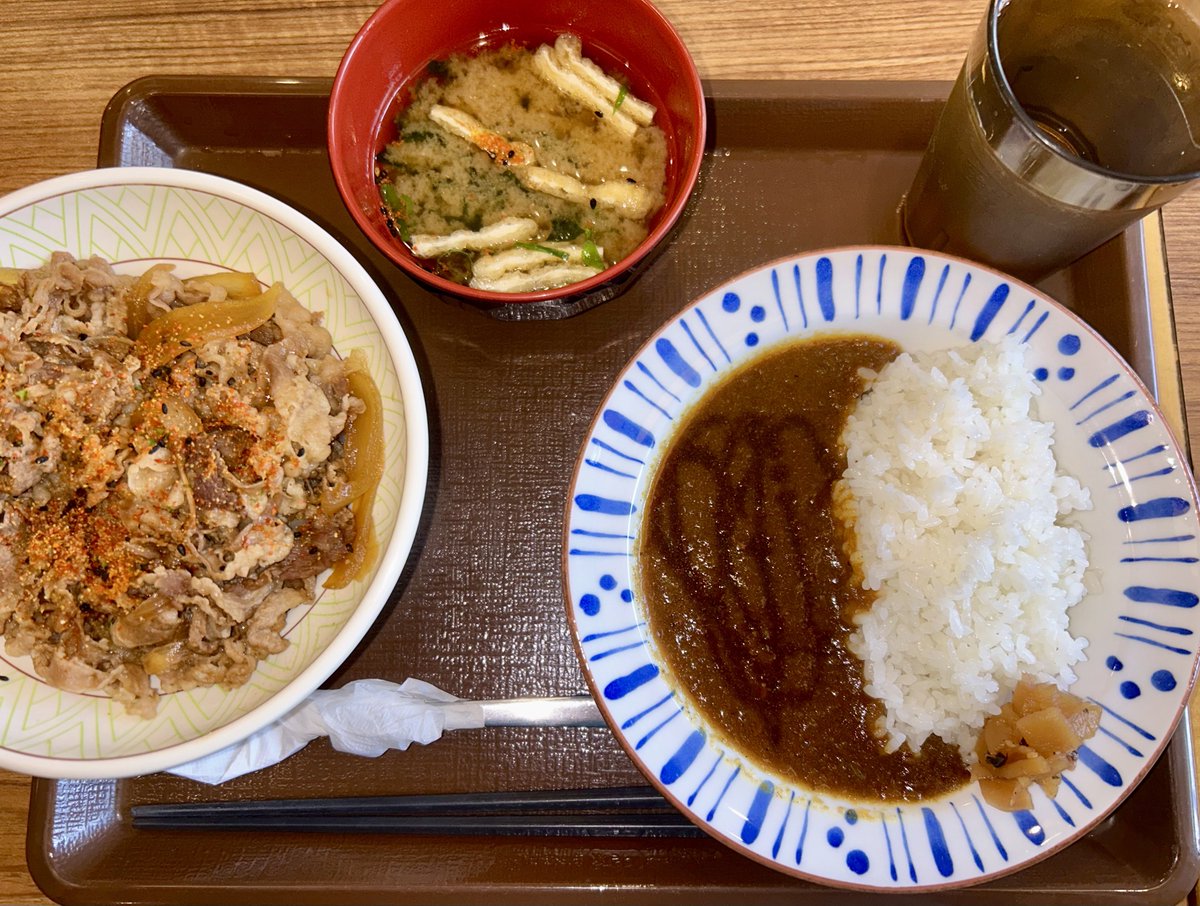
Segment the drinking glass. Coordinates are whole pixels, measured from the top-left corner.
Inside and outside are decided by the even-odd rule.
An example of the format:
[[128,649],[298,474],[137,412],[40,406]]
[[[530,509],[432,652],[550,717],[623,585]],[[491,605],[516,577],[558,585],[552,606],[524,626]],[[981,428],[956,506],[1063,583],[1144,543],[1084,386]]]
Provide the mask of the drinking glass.
[[971,258],[1033,282],[1077,259],[1184,190],[1200,176],[1200,0],[991,0],[902,208],[903,227],[909,244]]

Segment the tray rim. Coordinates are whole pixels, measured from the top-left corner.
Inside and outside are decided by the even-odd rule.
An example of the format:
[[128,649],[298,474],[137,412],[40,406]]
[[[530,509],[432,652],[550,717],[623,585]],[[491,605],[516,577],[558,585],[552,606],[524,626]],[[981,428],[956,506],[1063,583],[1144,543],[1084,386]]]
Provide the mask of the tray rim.
[[[1137,236],[1130,253],[1141,266],[1151,349],[1150,374],[1144,375],[1176,436],[1190,453],[1162,216],[1155,211],[1127,236]],[[324,77],[153,75],[138,77],[120,88],[109,101],[101,117],[97,167],[125,165],[105,162],[118,152],[124,114],[134,102],[156,94],[215,96],[311,97],[328,93],[333,79]],[[903,104],[941,105],[952,82],[943,80],[702,79],[702,84],[707,101],[810,99],[833,104],[887,100]],[[25,854],[32,878],[45,895],[59,902],[93,903],[88,888],[59,877],[50,861],[57,780],[32,778]],[[1173,872],[1155,888],[1135,891],[1142,895],[1177,888],[1182,866],[1200,875],[1200,811],[1197,804],[1196,760],[1190,714],[1187,708],[1161,758],[1171,761],[1173,787],[1181,782],[1193,807],[1188,812],[1180,843],[1189,845],[1176,861]],[[959,895],[997,894],[986,885],[953,892]],[[86,781],[92,784],[112,784],[115,793],[119,780]],[[1194,876],[1180,892],[1180,897],[1197,885]],[[164,892],[175,885],[161,884],[145,890]]]

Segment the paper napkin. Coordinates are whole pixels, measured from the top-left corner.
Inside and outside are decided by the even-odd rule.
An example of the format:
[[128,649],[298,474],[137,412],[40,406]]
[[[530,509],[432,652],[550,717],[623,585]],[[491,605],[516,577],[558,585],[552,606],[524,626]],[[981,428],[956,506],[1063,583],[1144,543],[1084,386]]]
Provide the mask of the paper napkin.
[[436,740],[447,730],[484,727],[484,715],[479,703],[459,699],[426,682],[410,678],[399,684],[377,679],[357,680],[335,690],[318,690],[288,714],[238,743],[174,768],[169,772],[208,784],[218,784],[283,761],[319,736],[327,736],[336,750],[374,758],[391,748],[404,750],[412,743],[427,744]]

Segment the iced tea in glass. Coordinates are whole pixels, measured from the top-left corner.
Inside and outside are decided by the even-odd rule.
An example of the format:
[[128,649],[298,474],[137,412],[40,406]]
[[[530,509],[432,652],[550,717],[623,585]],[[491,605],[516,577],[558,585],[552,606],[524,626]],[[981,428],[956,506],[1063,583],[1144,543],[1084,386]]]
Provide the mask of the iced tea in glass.
[[906,236],[911,245],[963,255],[1027,280],[1037,280],[1075,260],[1169,200],[1200,177],[1200,0],[992,0],[928,147],[901,213]]

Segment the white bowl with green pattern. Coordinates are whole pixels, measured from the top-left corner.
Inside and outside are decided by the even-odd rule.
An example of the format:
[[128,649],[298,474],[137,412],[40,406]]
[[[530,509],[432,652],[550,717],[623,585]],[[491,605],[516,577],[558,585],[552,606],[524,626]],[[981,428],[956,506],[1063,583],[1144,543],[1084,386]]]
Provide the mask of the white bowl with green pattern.
[[81,172],[41,182],[0,198],[0,267],[36,268],[56,250],[108,259],[119,272],[139,273],[160,260],[174,263],[180,277],[224,269],[254,272],[265,282],[281,281],[309,310],[322,311],[339,355],[362,348],[384,402],[386,461],[373,512],[381,554],[370,573],[341,590],[319,589],[315,604],[293,610],[286,632],[288,649],[261,662],[248,684],[231,690],[214,687],[161,696],[154,719],[133,718],[107,697],[63,692],[36,678],[28,658],[0,657],[0,767],[42,777],[89,778],[130,776],[168,769],[230,745],[285,714],[318,687],[356,647],[386,604],[410,552],[421,515],[428,467],[428,425],[421,382],[410,344],[382,292],[354,257],[320,226],[282,202],[236,182],[203,173],[159,168],[119,168]]

